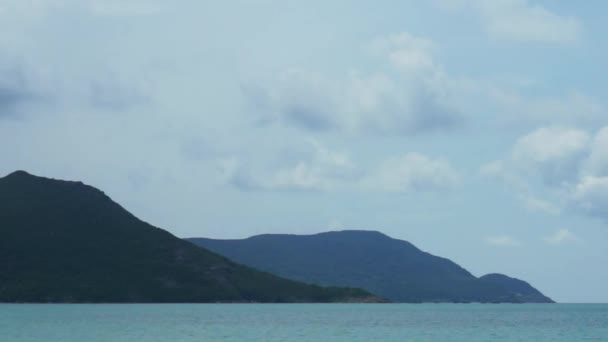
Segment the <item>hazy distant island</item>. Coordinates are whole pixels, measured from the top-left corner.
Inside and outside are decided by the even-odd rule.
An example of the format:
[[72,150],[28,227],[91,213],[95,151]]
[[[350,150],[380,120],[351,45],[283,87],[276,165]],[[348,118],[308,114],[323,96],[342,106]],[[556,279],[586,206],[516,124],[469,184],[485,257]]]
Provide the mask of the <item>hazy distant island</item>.
[[315,284],[359,287],[395,302],[451,302],[466,303],[471,302],[494,303],[552,303],[553,301],[524,281],[499,274],[489,274],[478,278],[452,261],[422,251],[408,242],[391,238],[379,232],[373,231],[343,231],[308,235],[262,235],[240,240],[218,240],[202,238],[187,239],[198,245],[223,255],[237,262],[288,278]]
[[237,264],[220,255],[198,247],[138,219],[97,189],[81,183],[55,180],[33,176],[21,170],[0,179],[0,302],[160,302],[376,302],[381,300],[366,291],[352,288],[324,287],[289,280]]
[[453,262],[421,251],[407,242],[393,239],[378,232],[358,231],[335,232],[306,236],[284,235],[264,235],[242,240],[180,239],[135,217],[100,191],[83,183],[57,180],[34,176],[21,170],[0,179],[0,302],[87,302],[98,303],[173,302],[177,303],[232,302],[384,302],[384,298],[398,302],[528,302],[549,303],[553,301],[525,282],[499,274],[492,274],[477,278]]

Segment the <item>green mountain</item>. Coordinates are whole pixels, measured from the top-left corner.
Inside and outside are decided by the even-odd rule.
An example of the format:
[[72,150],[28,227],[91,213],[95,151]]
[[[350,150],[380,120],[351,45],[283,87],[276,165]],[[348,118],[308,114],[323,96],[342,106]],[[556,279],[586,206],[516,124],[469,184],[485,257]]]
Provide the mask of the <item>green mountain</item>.
[[187,239],[195,244],[226,256],[238,262],[291,279],[323,285],[346,286],[360,287],[395,302],[529,302],[550,303],[550,299],[523,281],[495,274],[477,278],[463,268],[448,259],[435,256],[420,250],[408,242],[391,238],[378,232],[366,231],[343,231],[301,236],[295,235],[262,235],[240,240],[217,240],[201,238]]
[[161,229],[152,226],[138,219],[97,189],[78,182],[60,181],[33,176],[23,171],[19,171],[0,179],[0,302],[308,302],[373,301],[378,299],[363,290],[333,287],[325,288],[289,280],[234,263],[226,258],[180,239]]

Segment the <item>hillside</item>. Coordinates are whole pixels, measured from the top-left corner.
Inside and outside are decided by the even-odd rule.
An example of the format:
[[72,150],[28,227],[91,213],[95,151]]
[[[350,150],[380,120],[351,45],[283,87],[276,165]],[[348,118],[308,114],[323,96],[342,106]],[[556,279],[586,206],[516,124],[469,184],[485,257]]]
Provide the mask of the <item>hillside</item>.
[[97,189],[78,182],[62,181],[33,176],[23,171],[19,171],[0,179],[0,302],[307,302],[374,301],[378,299],[363,290],[336,287],[326,288],[285,279],[232,262],[226,258],[177,238],[166,231],[152,226],[138,219]]
[[241,240],[217,240],[201,238],[187,239],[198,245],[226,256],[238,262],[291,279],[324,285],[347,286],[360,287],[393,301],[402,302],[536,302],[544,303],[552,301],[523,281],[501,275],[490,275],[478,278],[450,260],[432,255],[422,251],[408,242],[391,238],[378,232],[368,231],[344,231],[323,233],[314,235],[261,235]]

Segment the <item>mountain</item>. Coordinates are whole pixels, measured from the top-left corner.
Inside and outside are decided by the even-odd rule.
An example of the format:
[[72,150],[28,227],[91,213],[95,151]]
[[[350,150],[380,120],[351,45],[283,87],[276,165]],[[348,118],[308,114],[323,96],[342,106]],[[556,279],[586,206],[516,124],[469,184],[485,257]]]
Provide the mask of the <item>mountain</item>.
[[488,274],[481,277],[479,279],[487,283],[491,283],[495,286],[503,288],[518,297],[520,302],[548,302],[545,300],[541,300],[544,298],[548,300],[549,298],[545,297],[542,293],[523,280],[506,276],[506,275],[493,273],[495,274]]
[[199,246],[209,249],[241,263],[291,279],[323,285],[346,286],[360,287],[390,300],[398,302],[529,302],[549,303],[553,301],[523,281],[501,275],[493,274],[477,278],[454,262],[422,251],[408,242],[391,238],[378,232],[370,231],[343,231],[308,235],[261,235],[241,240],[217,240],[202,238],[187,239]]
[[235,263],[224,257],[180,239],[135,217],[100,191],[82,183],[55,180],[33,176],[23,171],[18,171],[0,179],[0,302],[307,302],[372,301],[377,299],[364,290],[332,287],[326,288],[285,279]]

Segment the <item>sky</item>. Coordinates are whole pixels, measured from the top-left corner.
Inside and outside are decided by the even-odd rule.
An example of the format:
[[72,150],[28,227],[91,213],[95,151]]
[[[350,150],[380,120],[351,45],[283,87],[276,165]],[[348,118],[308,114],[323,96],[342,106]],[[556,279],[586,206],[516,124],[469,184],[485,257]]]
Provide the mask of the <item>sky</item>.
[[408,240],[427,252],[452,259],[477,276],[498,271],[527,281],[560,302],[608,302],[608,122],[606,69],[608,65],[607,24],[603,18],[608,6],[605,1],[475,0],[280,1],[37,0],[0,0],[0,177],[18,169],[57,179],[81,180],[100,189],[137,216],[180,237],[243,238],[262,233],[308,234],[332,230],[354,229],[377,230],[395,238]]

